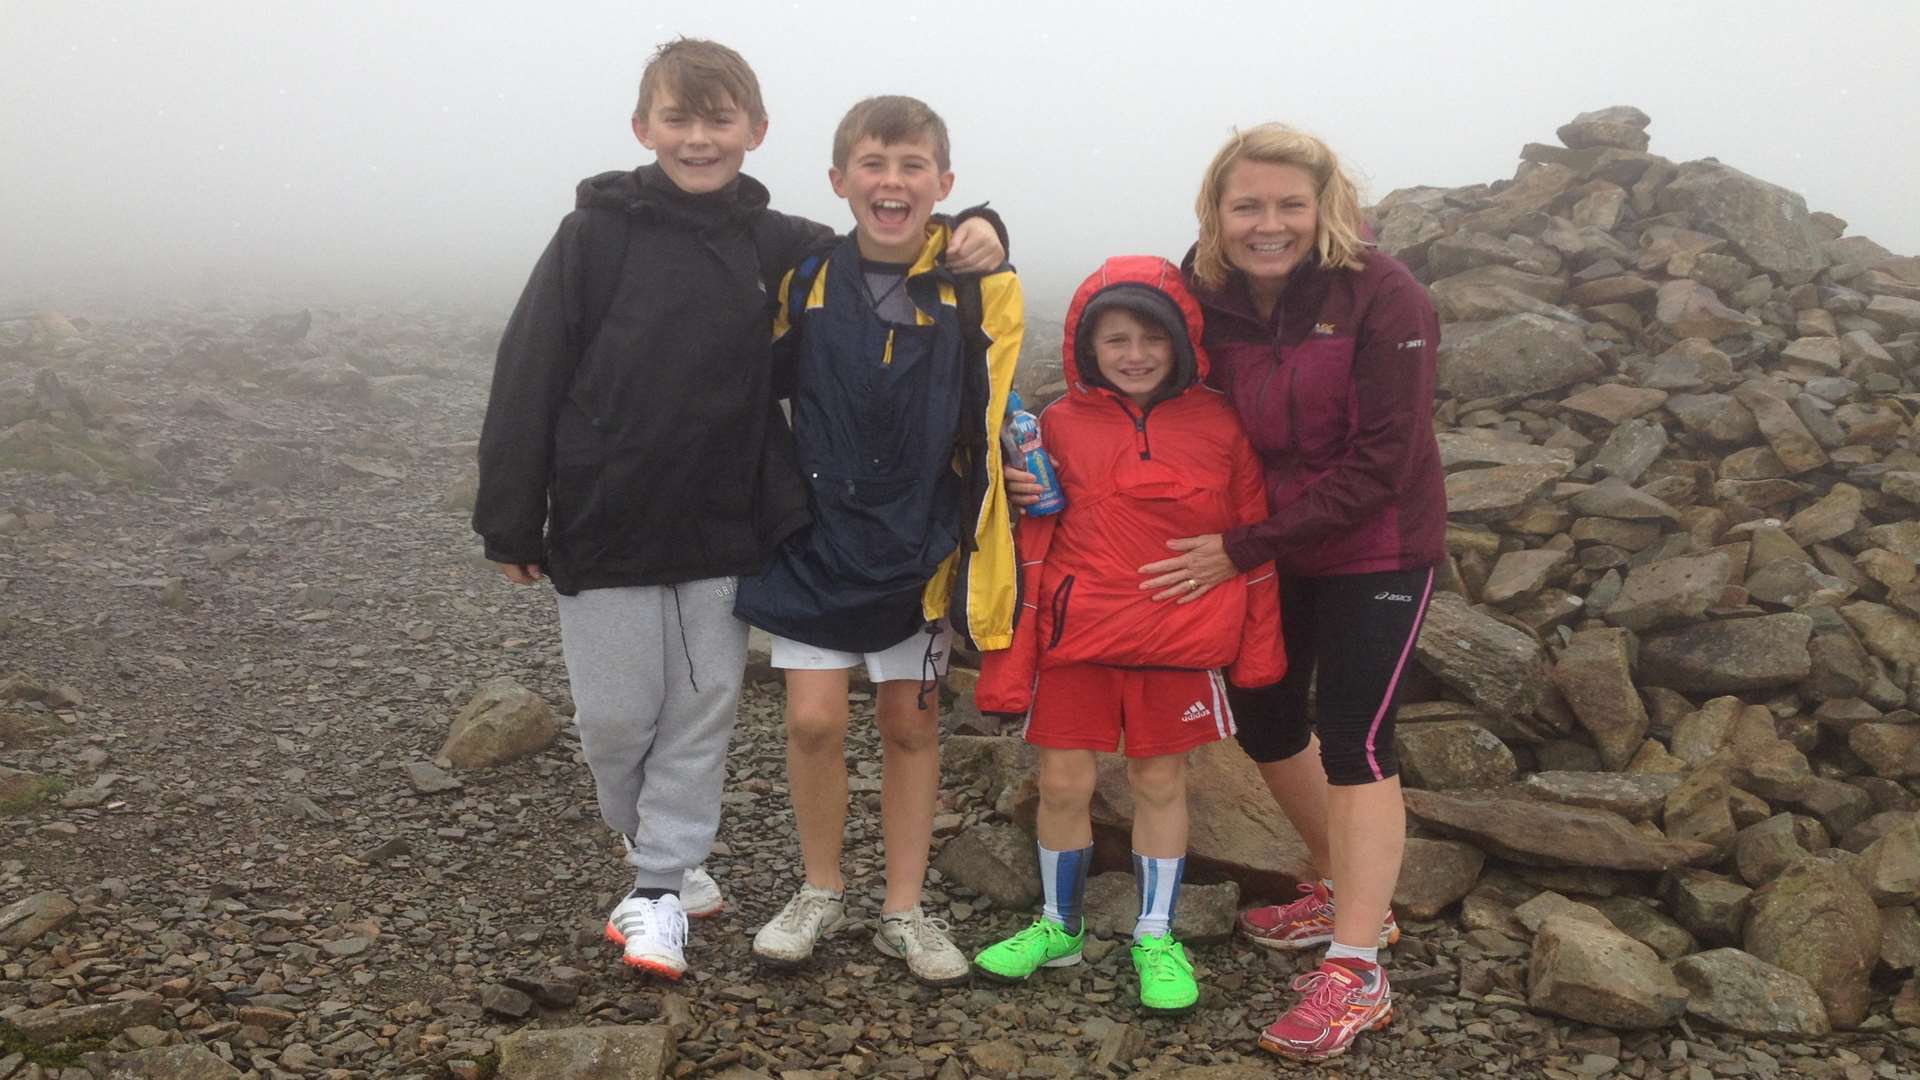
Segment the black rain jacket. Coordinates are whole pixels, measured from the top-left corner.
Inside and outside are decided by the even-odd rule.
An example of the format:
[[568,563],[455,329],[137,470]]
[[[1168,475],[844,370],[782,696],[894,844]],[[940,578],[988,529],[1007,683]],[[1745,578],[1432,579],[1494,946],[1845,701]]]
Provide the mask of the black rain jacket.
[[722,191],[692,196],[676,188],[657,165],[589,177],[534,269],[501,340],[479,447],[480,482],[473,519],[490,561],[541,565],[563,595],[595,588],[658,585],[759,572],[782,539],[808,522],[808,494],[797,469],[791,432],[775,400],[770,349],[779,278],[788,268],[834,244],[831,229],[770,210],[765,187],[744,174]]

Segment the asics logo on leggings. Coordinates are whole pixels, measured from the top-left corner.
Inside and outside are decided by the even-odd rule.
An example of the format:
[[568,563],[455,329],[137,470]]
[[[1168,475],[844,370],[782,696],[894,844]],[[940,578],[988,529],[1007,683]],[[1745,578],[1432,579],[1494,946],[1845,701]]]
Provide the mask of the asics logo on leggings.
[[1374,600],[1385,600],[1397,602],[1411,602],[1414,598],[1409,595],[1383,591],[1374,596]]

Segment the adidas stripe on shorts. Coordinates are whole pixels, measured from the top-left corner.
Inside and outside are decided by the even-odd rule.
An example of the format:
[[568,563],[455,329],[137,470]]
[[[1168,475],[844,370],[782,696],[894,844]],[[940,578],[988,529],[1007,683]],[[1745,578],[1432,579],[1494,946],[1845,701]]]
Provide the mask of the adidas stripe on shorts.
[[1222,677],[1217,671],[1121,668],[1089,663],[1043,669],[1039,674],[1023,734],[1031,745],[1050,748],[1113,751],[1123,748],[1126,756],[1140,758],[1180,753],[1234,735],[1235,728]]

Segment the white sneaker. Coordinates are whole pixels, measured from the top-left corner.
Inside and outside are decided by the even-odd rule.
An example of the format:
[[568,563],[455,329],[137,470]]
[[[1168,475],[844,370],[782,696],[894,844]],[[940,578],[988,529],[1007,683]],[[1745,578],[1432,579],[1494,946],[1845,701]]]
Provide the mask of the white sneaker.
[[680,893],[681,904],[688,916],[694,918],[707,918],[720,914],[725,907],[723,895],[718,885],[703,867],[695,867],[685,872]]
[[756,933],[752,948],[755,957],[764,962],[780,966],[798,965],[810,957],[818,939],[839,929],[846,922],[844,901],[832,893],[804,883],[777,915]]
[[686,970],[684,947],[688,933],[686,914],[678,897],[667,893],[656,900],[629,895],[610,914],[605,933],[609,940],[624,947],[624,964],[676,981]]
[[918,905],[906,912],[883,916],[873,944],[883,954],[906,962],[910,972],[920,983],[931,986],[952,986],[970,981],[971,969],[966,957],[948,937],[949,926],[943,920],[928,918]]

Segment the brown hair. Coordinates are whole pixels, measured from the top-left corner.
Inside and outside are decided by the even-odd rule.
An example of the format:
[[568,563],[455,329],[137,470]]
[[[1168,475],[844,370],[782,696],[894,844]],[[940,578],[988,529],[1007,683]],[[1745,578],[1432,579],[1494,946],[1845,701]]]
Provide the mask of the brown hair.
[[1195,277],[1209,288],[1221,288],[1233,269],[1222,252],[1220,202],[1230,170],[1241,161],[1297,166],[1307,171],[1316,183],[1317,223],[1315,245],[1324,266],[1356,270],[1363,265],[1362,254],[1366,246],[1359,191],[1341,165],[1336,154],[1321,139],[1280,123],[1266,123],[1238,132],[1217,152],[1205,173],[1195,207],[1199,230],[1194,269]]
[[678,104],[696,115],[711,118],[720,111],[726,98],[746,113],[752,125],[762,124],[767,118],[758,79],[744,58],[731,48],[709,40],[680,37],[661,44],[648,61],[639,84],[634,118],[646,122],[656,94],[665,88]]
[[874,137],[884,146],[925,138],[932,141],[936,166],[942,174],[950,170],[950,144],[946,125],[939,115],[919,99],[897,95],[884,95],[864,99],[852,107],[841,120],[835,132],[833,146],[833,165],[837,169],[845,171],[853,146],[863,138]]

